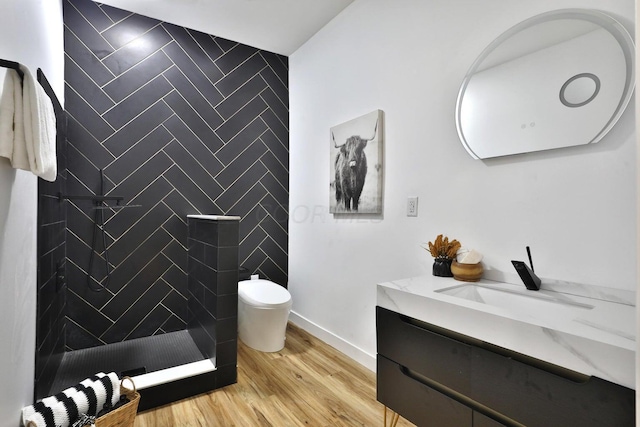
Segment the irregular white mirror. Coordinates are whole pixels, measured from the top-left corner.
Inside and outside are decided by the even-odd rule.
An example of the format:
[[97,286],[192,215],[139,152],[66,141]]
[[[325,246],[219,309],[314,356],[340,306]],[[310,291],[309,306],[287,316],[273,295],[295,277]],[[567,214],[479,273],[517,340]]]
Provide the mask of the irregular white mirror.
[[615,124],[628,104],[634,88],[634,46],[632,38],[623,26],[611,17],[598,11],[575,9],[565,9],[541,14],[524,21],[509,29],[489,45],[472,65],[461,85],[456,106],[456,123],[459,136],[464,146],[472,157],[480,159],[598,142]]

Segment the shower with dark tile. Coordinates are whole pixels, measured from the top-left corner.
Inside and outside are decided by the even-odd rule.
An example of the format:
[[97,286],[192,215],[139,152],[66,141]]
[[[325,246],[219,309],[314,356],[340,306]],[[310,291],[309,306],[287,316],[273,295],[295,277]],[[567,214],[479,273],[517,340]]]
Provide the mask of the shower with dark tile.
[[[225,371],[209,345],[203,352],[202,327],[214,323],[235,330],[237,307],[221,307],[221,300],[230,305],[237,290],[238,265],[221,270],[203,265],[189,251],[190,245],[237,246],[236,264],[286,287],[288,264],[288,59],[283,56],[87,0],[64,0],[65,81],[65,131],[60,143],[59,170],[64,171],[53,187],[39,184],[39,276],[36,372],[36,397],[44,397],[96,372],[109,369],[131,374],[153,372],[210,359],[217,371],[195,374],[185,393],[198,392],[235,382],[235,359],[229,356],[238,339],[220,330],[211,340],[224,350],[223,362],[234,368]],[[189,232],[187,214],[239,215],[240,222],[212,226],[235,226],[235,242],[206,242]],[[163,394],[151,387],[146,392],[147,406]],[[203,297],[200,285],[217,286],[216,293]],[[201,317],[210,302],[218,308]]]

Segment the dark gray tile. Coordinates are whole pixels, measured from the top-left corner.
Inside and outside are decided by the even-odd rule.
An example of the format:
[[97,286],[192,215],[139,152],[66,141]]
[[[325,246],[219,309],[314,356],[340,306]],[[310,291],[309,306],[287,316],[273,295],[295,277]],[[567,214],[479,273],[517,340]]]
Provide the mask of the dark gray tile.
[[232,116],[254,98],[260,94],[267,86],[264,80],[259,76],[254,76],[249,80],[235,92],[230,95],[216,107],[217,111],[225,120]]
[[226,52],[234,47],[239,43],[237,42],[226,39],[220,37],[212,36],[213,39],[217,45],[221,48],[222,52]]
[[237,340],[228,340],[230,341],[221,342],[217,344],[216,355],[216,366],[236,366],[237,362],[237,345],[238,347]]
[[220,47],[213,39],[211,35],[200,32],[195,30],[187,29],[189,33],[203,50],[209,57],[212,61],[219,56],[225,52],[220,48]]
[[216,295],[225,295],[232,294],[237,296],[238,290],[238,272],[234,270],[230,270],[226,271],[220,271],[216,273]]
[[[247,263],[247,259],[258,250],[260,244],[267,236],[265,232],[260,228],[255,228],[243,239],[241,239],[239,249],[239,263],[253,271],[257,270],[252,263]],[[264,258],[264,254],[260,251],[257,256],[262,260]]]
[[[119,290],[115,297],[104,306],[102,312],[111,319],[116,320],[116,327],[117,323],[130,325],[126,330],[125,334],[131,330],[131,326],[139,322],[150,309],[154,307],[168,295],[171,289],[163,280],[158,280],[166,270],[168,265],[164,256],[160,254],[154,258],[146,265],[134,275],[134,280],[130,281],[126,286]],[[106,341],[113,342],[113,338],[105,336]],[[144,294],[146,298],[139,298]]]
[[94,111],[88,103],[83,99],[72,89],[67,85],[65,85],[65,103],[68,114],[82,124],[85,129],[95,138],[99,141],[103,141],[111,135],[114,131],[112,127]]
[[127,11],[117,8],[104,4],[100,4],[99,6],[106,15],[110,17],[113,22],[118,22],[124,19],[132,14],[132,12]]
[[148,109],[159,101],[163,97],[173,89],[163,76],[158,76],[119,103],[113,108],[104,114],[102,117],[116,129],[120,128],[133,120],[138,120],[138,116],[144,111]]
[[[113,191],[114,195],[123,196],[125,201],[132,200],[148,186],[153,182],[155,182],[162,173],[172,166],[173,162],[162,152],[158,152],[149,160],[132,174],[128,176],[125,180],[121,181]],[[149,198],[145,198],[145,202],[143,209],[149,209],[154,201],[153,194]],[[164,195],[156,196],[155,201],[159,202]],[[166,189],[166,186],[161,186],[160,189]]]
[[[171,299],[179,299],[180,301],[184,301],[186,310],[186,300],[188,295],[187,282],[187,275],[186,270],[182,270],[175,265],[173,265],[163,274],[162,278],[173,288],[174,292],[172,295]],[[176,308],[173,313],[180,314],[181,319],[186,319],[186,317],[182,316],[181,312],[176,311],[178,303],[164,303],[169,308]]]
[[230,163],[229,163],[225,169],[216,176],[216,179],[224,189],[228,187],[239,177],[240,171],[247,170],[267,152],[266,148],[262,142],[258,139],[247,147],[243,152]]
[[275,178],[272,174],[268,173],[263,176],[261,182],[272,196],[281,204],[288,204],[289,196],[288,188],[283,187]]
[[117,157],[118,157],[134,145],[173,114],[170,108],[162,102],[158,102],[139,116],[118,131],[112,134],[109,138],[104,141],[104,146]]
[[267,257],[261,264],[258,270],[261,276],[265,277],[269,280],[279,284],[286,288],[288,284],[287,272],[286,267],[283,271],[283,268],[274,263],[271,259]]
[[178,92],[174,91],[165,97],[165,101],[171,109],[189,128],[202,142],[206,144],[212,141],[218,141],[219,139],[214,133],[208,122],[195,111]]
[[71,320],[68,321],[65,329],[66,337],[66,346],[69,351],[86,348],[96,347],[105,344],[103,342],[93,335],[80,327],[80,326]]
[[268,109],[261,114],[261,117],[277,138],[282,144],[288,147],[289,145],[289,132],[283,123],[277,117],[272,110]]
[[103,63],[117,76],[128,70],[146,58],[171,41],[171,38],[161,26],[158,26],[138,38],[134,41],[126,45],[104,59]]
[[65,55],[72,59],[81,68],[99,85],[103,85],[110,81],[115,77],[109,69],[105,67],[97,56],[81,42],[79,38],[65,27],[64,34]]
[[70,162],[74,165],[73,169],[73,173],[76,177],[78,179],[88,187],[95,192],[99,192],[99,181],[100,173],[98,168],[76,149],[74,145],[69,144],[68,149],[68,157]]
[[172,59],[174,63],[184,74],[188,76],[192,83],[196,86],[211,105],[215,105],[221,101],[223,97],[206,75],[203,72],[176,42],[173,42],[163,48],[163,51]]
[[160,74],[173,65],[170,59],[161,51],[157,51],[147,58],[137,64],[102,88],[112,98],[117,102],[121,101],[149,81]]
[[222,169],[222,165],[213,153],[224,144],[217,136],[212,140],[202,142],[185,124],[181,119],[174,115],[164,123],[165,128],[174,136],[174,138],[202,164],[213,177]]
[[216,59],[216,64],[226,75],[254,55],[258,55],[258,49],[242,44],[238,44]]
[[178,218],[172,215],[165,223],[162,227],[175,239],[163,249],[162,253],[174,264],[184,271],[187,271],[187,250],[179,241],[184,240],[186,245],[187,226]]
[[284,144],[276,137],[270,129],[260,136],[261,139],[278,160],[281,163],[289,170],[289,158],[288,141]]
[[228,96],[235,91],[255,75],[259,73],[267,65],[263,58],[259,55],[255,55],[241,65],[232,72],[216,83],[216,87],[224,96]]
[[118,263],[117,267],[113,270],[110,289],[114,292],[119,292],[126,284],[130,282],[133,277],[142,270],[147,263],[159,252],[157,251],[167,245],[171,240],[171,236],[163,230],[159,230],[150,236],[143,244],[136,248],[132,248],[127,257],[124,261]]
[[285,87],[288,87],[288,58],[285,56],[273,53],[272,52],[260,51],[260,55],[263,57],[275,74]]
[[188,215],[197,214],[196,208],[182,195],[177,191],[173,189],[162,201],[174,212],[184,218]]
[[[142,245],[147,240],[156,233],[160,233],[163,238],[167,233],[160,227],[170,215],[170,211],[162,204],[161,203],[145,215],[142,219],[121,236],[110,248],[110,256],[114,263],[118,264],[128,257]],[[161,247],[156,247],[152,254],[160,253]]]
[[[163,332],[168,333],[178,331],[182,331],[186,329],[186,322],[180,318],[174,315],[172,315],[162,324],[161,328]],[[186,307],[186,301],[185,303],[185,309]]]
[[205,190],[211,199],[215,199],[221,192],[222,188],[205,169],[184,147],[174,140],[168,146],[164,148],[164,152],[172,159],[172,161],[184,171],[188,173],[189,178],[196,182],[201,189]]
[[98,337],[112,325],[112,321],[108,318],[96,310],[90,305],[72,292],[67,292],[67,300],[68,308],[74,315],[70,318],[94,336]]
[[117,183],[119,183],[141,166],[141,162],[145,159],[150,159],[155,153],[159,151],[172,140],[172,137],[164,127],[158,127],[148,135],[141,140],[127,152],[109,165],[106,169],[110,179]]
[[164,179],[161,178],[156,180],[143,190],[126,204],[139,206],[134,208],[128,208],[120,210],[115,217],[109,220],[107,224],[111,236],[119,237],[138,221],[151,209],[158,204],[160,199],[173,189]]
[[165,29],[173,36],[175,41],[179,44],[189,57],[199,68],[212,83],[217,82],[223,75],[219,68],[213,62],[212,58],[216,58],[219,53],[219,47],[212,43],[206,47],[214,50],[207,52],[201,45],[196,42],[192,36],[196,31],[190,30],[170,24],[164,23]]
[[152,18],[136,14],[132,14],[106,30],[102,32],[102,36],[116,49],[119,49],[128,43],[133,41],[147,32],[160,23],[160,22]]
[[67,57],[65,57],[65,82],[69,85],[77,92],[83,94],[83,96],[97,112],[101,114],[108,109],[115,105],[115,104],[109,97],[105,95],[101,88],[72,61]]
[[163,74],[182,96],[213,129],[223,122],[218,113],[213,108],[209,102],[203,97],[199,91],[187,77],[176,67],[172,67]]
[[255,98],[238,111],[238,113],[225,122],[216,130],[216,134],[225,142],[228,142],[232,139],[244,128],[252,122],[262,113],[268,108],[265,102],[260,97]]
[[256,119],[243,129],[239,134],[216,153],[216,157],[225,165],[227,165],[231,162],[238,156],[251,144],[263,135],[268,129],[264,122],[260,119]]
[[238,296],[235,294],[231,294],[227,295],[216,295],[217,303],[217,318],[222,319],[232,317],[237,317],[238,311]]
[[[91,290],[87,284],[87,276],[86,272],[73,263],[69,263],[66,269],[67,275],[67,279],[68,289],[73,292],[83,300],[89,303],[96,310],[98,310],[112,298],[114,294],[109,287],[105,290],[98,292]],[[83,320],[80,317],[79,320]]]
[[228,212],[229,215],[234,215],[242,217],[241,224],[245,221],[245,216],[255,208],[263,197],[267,194],[267,190],[260,184],[253,187],[243,196],[237,202]]
[[[98,168],[103,168],[112,161],[114,160],[113,155],[101,145],[99,141],[92,135],[74,118],[69,115],[67,130],[67,138],[70,146],[71,145],[89,160],[94,165]],[[73,165],[70,166],[73,170]]]
[[162,305],[158,305],[133,329],[127,339],[129,340],[154,335],[158,333],[162,333],[160,329],[173,314]]
[[95,2],[83,0],[69,0],[69,3],[73,5],[88,22],[99,31],[102,31],[114,24],[113,22]]
[[275,156],[274,156],[272,152],[268,151],[260,158],[263,163],[278,182],[284,187],[288,187],[289,177],[289,172]]
[[68,30],[73,32],[99,59],[103,59],[115,50],[110,45],[91,24],[66,0],[63,4],[63,9],[64,23]]
[[216,371],[215,388],[221,388],[233,384],[237,383],[237,368],[235,364],[221,366],[216,364]]
[[239,243],[238,239],[239,227],[239,221],[224,220],[226,221],[220,221],[218,229],[218,234],[217,239],[216,246],[220,247],[235,246],[237,247]]
[[272,111],[274,114],[282,123],[288,130],[289,127],[289,113],[288,106],[282,103],[272,90],[270,87],[261,93],[262,98]]
[[272,68],[268,67],[263,69],[260,73],[262,77],[273,91],[280,101],[284,106],[288,107],[289,103],[289,92],[287,86],[285,86],[281,80],[274,72]]
[[286,252],[288,248],[288,234],[286,228],[286,223],[282,224],[275,221],[271,216],[267,216],[261,223],[261,226],[276,243],[276,244]]
[[234,182],[231,186],[226,189],[221,196],[216,199],[216,204],[220,206],[225,211],[231,208],[231,206],[262,178],[267,172],[265,167],[259,162],[257,162]]
[[205,214],[215,213],[220,211],[211,199],[207,195],[204,191],[204,189],[199,188],[187,175],[177,167],[173,166],[164,173],[164,177],[198,210],[198,213]]
[[242,219],[239,230],[239,237],[240,241],[244,240],[246,236],[253,232],[254,229],[257,228],[267,215],[266,211],[261,205],[257,205],[248,212],[246,214]]
[[235,317],[228,318],[218,319],[217,324],[217,341],[222,342],[236,339],[237,335],[237,318]]

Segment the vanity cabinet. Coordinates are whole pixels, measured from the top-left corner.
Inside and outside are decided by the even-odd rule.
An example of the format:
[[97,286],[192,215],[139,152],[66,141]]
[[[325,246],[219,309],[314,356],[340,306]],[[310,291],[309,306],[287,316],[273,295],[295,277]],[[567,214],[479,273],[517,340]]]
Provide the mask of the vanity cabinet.
[[440,327],[408,317],[381,307],[377,307],[377,398],[382,403],[418,426],[456,427],[541,426],[621,427],[634,425],[634,390],[597,378],[586,376]]

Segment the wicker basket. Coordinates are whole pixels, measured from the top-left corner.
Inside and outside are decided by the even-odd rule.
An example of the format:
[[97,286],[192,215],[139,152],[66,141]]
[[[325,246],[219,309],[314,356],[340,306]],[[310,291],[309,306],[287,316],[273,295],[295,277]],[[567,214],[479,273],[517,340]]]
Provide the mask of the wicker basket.
[[[96,419],[95,427],[133,427],[140,398],[140,394],[137,392],[135,384],[130,377],[123,377],[120,386],[120,393],[128,398],[129,402],[106,414]],[[124,388],[123,384],[125,380],[129,380],[133,386],[133,389]]]

